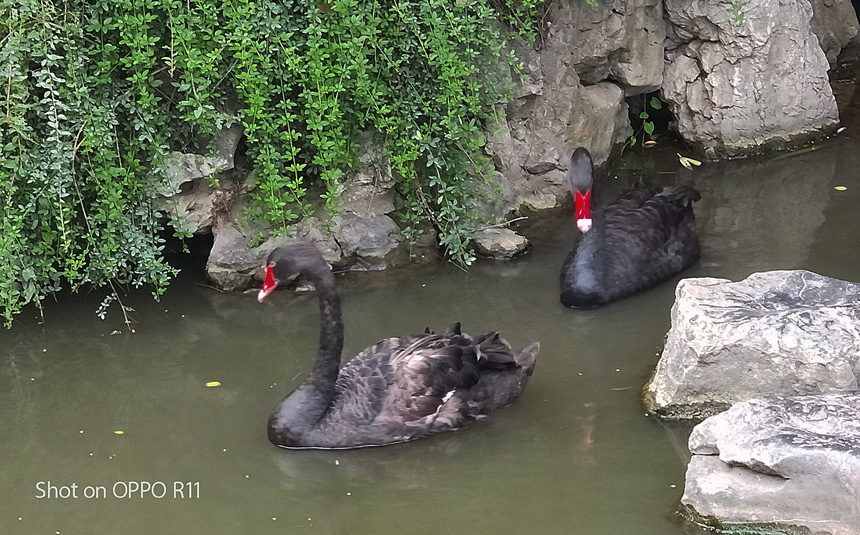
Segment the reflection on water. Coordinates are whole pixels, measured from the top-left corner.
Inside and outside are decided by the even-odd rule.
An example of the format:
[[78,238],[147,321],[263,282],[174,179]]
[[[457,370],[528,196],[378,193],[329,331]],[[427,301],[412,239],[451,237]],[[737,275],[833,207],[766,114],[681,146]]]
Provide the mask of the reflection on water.
[[[446,533],[540,533],[669,535],[698,532],[672,515],[682,493],[688,428],[657,422],[644,416],[639,394],[656,362],[667,330],[675,280],[648,292],[595,311],[571,311],[558,304],[558,271],[574,235],[571,218],[561,214],[540,219],[525,230],[535,246],[529,256],[509,263],[478,263],[468,274],[444,264],[342,277],[347,352],[350,356],[383,337],[443,328],[459,320],[467,333],[498,329],[517,348],[539,339],[542,347],[534,377],[519,402],[459,431],[396,446],[352,451],[284,451],[269,445],[264,431],[269,410],[306,375],[316,350],[318,324],[316,295],[279,292],[260,305],[252,295],[224,294],[180,280],[158,304],[145,295],[127,297],[137,323],[132,335],[115,310],[104,323],[93,316],[101,295],[70,298],[48,308],[42,325],[34,312],[21,318],[13,330],[0,332],[0,457],[3,461],[1,495],[3,533]],[[639,179],[670,184],[690,181],[703,192],[696,208],[703,250],[703,260],[683,275],[741,278],[757,270],[802,268],[845,279],[860,281],[859,144],[846,135],[817,151],[785,158],[720,163],[689,172],[679,168],[672,150],[650,152],[648,171],[622,172],[607,182],[605,199]],[[128,482],[164,483],[168,495],[118,498],[110,494],[114,484]],[[50,481],[57,487],[78,485],[79,498],[37,499],[36,483]],[[199,482],[200,497],[174,496],[174,487]],[[108,489],[105,498],[83,498],[84,487]],[[220,381],[221,387],[206,388],[207,381]]]

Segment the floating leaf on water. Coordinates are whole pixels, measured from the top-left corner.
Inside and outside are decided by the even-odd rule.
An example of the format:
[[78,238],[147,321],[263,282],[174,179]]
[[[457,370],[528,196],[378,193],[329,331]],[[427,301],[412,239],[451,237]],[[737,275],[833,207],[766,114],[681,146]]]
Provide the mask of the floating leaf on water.
[[836,134],[838,134],[842,132],[847,128],[843,126],[844,127],[841,127],[836,130]]
[[846,191],[847,189],[847,187],[845,186],[839,185],[841,186],[835,186],[834,189],[838,191]]
[[205,384],[206,387],[217,387],[221,386],[221,383],[218,381],[210,381]]
[[680,155],[679,153],[676,153],[682,166],[683,166],[689,170],[692,170],[692,165],[697,167],[702,165],[702,162],[698,160]]
[[644,146],[652,146],[657,144],[657,142],[653,140],[649,140],[644,142]]
[[689,157],[681,156],[681,155],[677,153],[675,154],[678,154],[679,158],[683,159],[687,161],[694,166],[698,166],[697,167],[702,165],[702,162],[698,160]]
[[116,435],[123,435],[124,433],[124,431],[120,430],[115,430],[114,433]]

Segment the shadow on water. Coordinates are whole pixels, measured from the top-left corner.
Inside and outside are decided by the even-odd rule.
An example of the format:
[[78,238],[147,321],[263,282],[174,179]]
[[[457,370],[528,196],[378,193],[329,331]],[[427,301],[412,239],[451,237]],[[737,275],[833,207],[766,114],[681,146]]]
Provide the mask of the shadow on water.
[[[558,270],[575,233],[567,209],[523,227],[535,247],[526,257],[507,263],[478,262],[467,274],[446,264],[341,277],[346,331],[345,354],[352,355],[383,337],[446,327],[457,319],[468,333],[498,329],[517,348],[539,339],[542,348],[534,377],[519,402],[459,431],[396,446],[352,451],[285,451],[270,446],[264,433],[268,412],[306,375],[317,347],[318,321],[315,295],[279,292],[261,305],[250,295],[223,294],[182,279],[158,304],[146,294],[129,295],[125,302],[136,309],[133,335],[114,309],[103,322],[96,318],[97,296],[70,297],[47,309],[44,324],[30,311],[10,331],[0,332],[0,457],[3,461],[1,495],[3,533],[446,533],[540,533],[668,535],[699,532],[673,515],[683,491],[688,426],[656,422],[644,415],[639,395],[658,359],[667,330],[675,281],[593,312],[568,310],[558,304]],[[652,149],[641,162],[633,152],[623,162],[640,170],[620,170],[605,178],[607,197],[637,181],[695,184],[704,197],[696,208],[703,250],[702,261],[682,275],[740,279],[757,270],[801,268],[848,280],[860,281],[860,147],[855,126],[809,153],[705,165],[690,172],[679,167],[674,148]],[[115,497],[129,480],[164,484],[166,496]],[[39,498],[39,481],[59,487],[77,485],[77,498]],[[84,488],[105,488],[106,497],[85,498]]]

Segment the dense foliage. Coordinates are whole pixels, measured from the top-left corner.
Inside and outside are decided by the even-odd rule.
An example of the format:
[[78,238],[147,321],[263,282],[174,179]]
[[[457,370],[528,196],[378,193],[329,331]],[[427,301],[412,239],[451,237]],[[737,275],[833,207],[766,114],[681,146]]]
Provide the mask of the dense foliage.
[[481,123],[504,87],[485,80],[513,58],[505,52],[501,28],[511,26],[526,34],[535,10],[535,0],[179,0],[7,0],[0,8],[0,71],[2,75],[0,130],[0,310],[7,326],[25,303],[37,303],[61,287],[110,286],[102,311],[122,287],[151,285],[157,299],[174,273],[162,258],[161,217],[153,203],[163,157],[237,119],[244,124],[248,155],[258,175],[249,214],[282,231],[312,210],[310,189],[321,192],[327,211],[336,212],[340,177],[354,165],[356,135],[372,127],[383,135],[407,205],[402,214],[408,232],[416,233],[420,222],[431,220],[454,261],[469,263],[466,239],[474,193],[472,180],[483,175]]

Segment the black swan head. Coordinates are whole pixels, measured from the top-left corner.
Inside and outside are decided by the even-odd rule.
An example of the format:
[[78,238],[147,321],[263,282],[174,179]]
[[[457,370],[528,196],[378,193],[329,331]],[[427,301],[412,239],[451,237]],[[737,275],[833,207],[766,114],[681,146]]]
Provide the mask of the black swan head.
[[571,192],[574,198],[576,215],[576,223],[579,230],[584,233],[589,231],[592,227],[591,208],[591,201],[593,182],[593,164],[589,151],[583,147],[579,147],[574,152],[571,158],[567,176]]
[[312,243],[299,242],[275,248],[267,258],[265,266],[265,276],[262,288],[258,294],[258,301],[262,302],[280,283],[293,280],[301,273],[311,271],[328,271],[329,267],[322,257],[318,250]]

